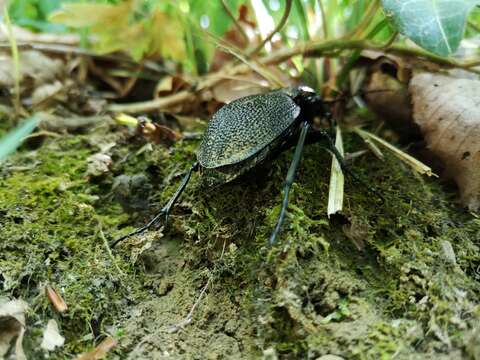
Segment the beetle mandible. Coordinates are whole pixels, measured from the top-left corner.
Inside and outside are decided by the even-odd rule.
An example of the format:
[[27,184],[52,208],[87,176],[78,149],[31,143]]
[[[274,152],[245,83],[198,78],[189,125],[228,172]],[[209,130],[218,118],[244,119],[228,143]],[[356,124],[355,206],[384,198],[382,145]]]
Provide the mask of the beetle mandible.
[[197,161],[193,163],[177,189],[168,202],[152,220],[142,227],[114,241],[112,247],[128,237],[144,232],[155,224],[164,216],[166,222],[170,211],[186,187],[193,173],[198,171],[212,183],[225,183],[232,180],[295,144],[295,151],[284,183],[282,204],[276,225],[270,237],[270,245],[274,244],[279,233],[284,220],[290,192],[306,140],[313,141],[323,138],[327,140],[329,150],[335,155],[343,170],[378,196],[383,199],[377,192],[369,187],[345,166],[345,161],[334,145],[328,133],[324,130],[315,130],[312,126],[313,118],[318,115],[330,119],[330,114],[324,102],[312,89],[305,87],[291,87],[271,91],[263,94],[246,96],[235,100],[225,105],[214,114],[209,123],[197,152]]

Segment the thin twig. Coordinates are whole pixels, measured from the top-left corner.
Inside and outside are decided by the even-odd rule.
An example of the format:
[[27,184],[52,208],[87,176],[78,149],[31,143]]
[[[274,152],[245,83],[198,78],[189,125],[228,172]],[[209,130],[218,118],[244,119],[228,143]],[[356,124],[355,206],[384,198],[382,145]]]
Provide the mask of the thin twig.
[[212,39],[213,40],[209,42],[214,45],[216,49],[233,54],[243,54],[245,53],[244,49],[239,48],[238,46],[227,39],[219,36],[209,31],[203,30],[204,33],[208,35],[208,37]]
[[113,254],[106,238],[101,227],[101,225],[99,222],[98,227],[98,232],[103,242],[111,261],[118,272],[121,276],[121,277],[125,277],[125,273],[122,272],[122,271],[117,264],[115,258]]
[[134,71],[134,75],[129,77],[126,83],[122,84],[122,88],[119,97],[125,97],[130,92],[137,82],[139,78],[139,75],[142,71],[144,67],[144,64],[142,60],[137,66],[137,67]]
[[24,140],[30,139],[42,136],[47,136],[59,138],[57,137],[62,137],[62,135],[61,134],[50,131],[45,130],[41,130],[41,131],[36,132],[25,137]]
[[[187,325],[191,323],[195,309],[197,308],[201,301],[211,281],[211,277],[209,277],[206,284],[204,286],[199,296],[193,305],[188,314],[183,320],[176,324],[170,327],[168,330],[169,333],[174,333],[182,329]],[[226,244],[226,240],[224,240],[222,251],[221,255],[218,261],[222,260],[224,255]]]
[[118,97],[119,97],[123,90],[121,82],[105,73],[104,69],[97,67],[92,58],[87,58],[86,61],[88,65],[88,70],[93,74],[98,77],[107,84],[116,92],[117,96]]
[[226,3],[225,0],[221,0],[222,5],[225,11],[229,17],[230,17],[234,24],[237,29],[244,39],[247,44],[248,44],[249,40],[247,33],[245,31]]
[[274,87],[286,87],[285,83],[269,69],[259,62],[255,61],[255,59],[250,60],[245,57],[239,53],[234,52],[230,52],[228,48],[225,48],[225,50],[247,65],[255,72],[261,76],[266,80]]
[[[75,46],[63,44],[52,44],[36,43],[32,43],[18,42],[18,48],[22,50],[36,50],[49,52],[60,53],[83,55],[94,57],[98,57],[110,59],[115,59],[115,57],[111,55],[100,55],[91,51]],[[0,49],[7,48],[11,46],[5,42],[0,42]]]
[[[254,59],[248,59],[248,55],[245,54],[244,50],[239,48],[234,44],[225,39],[219,37],[209,32],[205,32],[216,41],[215,45],[217,49],[231,55],[239,60],[244,63],[251,67],[252,70],[257,73],[264,78],[269,82],[271,86],[276,87],[280,87],[285,86],[281,80],[267,68],[262,64]],[[234,65],[239,62],[232,62],[229,64]]]
[[399,32],[395,31],[392,35],[383,46],[383,49],[388,49],[394,42],[398,36],[399,34]]
[[272,32],[252,51],[248,54],[251,56],[255,55],[257,53],[263,48],[266,43],[272,39],[274,35],[282,29],[286,22],[289,16],[293,0],[286,0],[286,5],[284,13],[280,21]]
[[181,329],[183,329],[186,325],[190,324],[193,318],[193,314],[195,310],[201,301],[210,283],[210,278],[209,278],[203,288],[199,296],[196,301],[193,305],[188,314],[183,320],[169,328],[168,331],[170,333],[175,333]]
[[4,6],[4,21],[6,26],[7,34],[9,42],[9,47],[11,50],[12,59],[14,67],[14,81],[15,95],[14,102],[15,112],[18,117],[21,111],[20,88],[21,73],[20,66],[20,60],[18,48],[8,10],[8,6]]
[[165,109],[180,104],[184,102],[195,101],[195,93],[185,90],[172,95],[142,102],[131,103],[121,104],[110,104],[107,109],[112,112],[117,113],[117,112],[132,113],[143,113],[154,112],[161,109]]
[[[19,50],[34,50],[62,54],[84,55],[89,57],[131,64],[138,64],[138,62],[129,57],[119,53],[117,55],[113,54],[99,54],[89,50],[70,45],[64,44],[29,43],[19,42],[18,41],[17,46]],[[162,68],[159,64],[152,61],[145,61],[142,65],[152,71],[165,73],[166,69]],[[9,49],[11,45],[4,42],[0,42],[0,49]]]
[[361,34],[371,23],[374,16],[378,9],[379,4],[379,0],[373,0],[375,1],[371,2],[369,6],[365,12],[363,19],[360,23],[351,33],[346,35],[345,38],[359,38]]

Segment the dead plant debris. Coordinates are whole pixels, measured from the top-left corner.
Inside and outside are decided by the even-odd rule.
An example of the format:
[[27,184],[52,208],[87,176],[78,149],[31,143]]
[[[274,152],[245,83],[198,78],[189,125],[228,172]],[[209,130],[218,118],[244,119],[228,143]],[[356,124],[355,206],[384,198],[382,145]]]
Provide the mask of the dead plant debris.
[[459,78],[441,74],[423,73],[413,77],[410,86],[413,104],[413,114],[415,121],[420,127],[429,148],[443,160],[447,177],[453,178],[459,187],[462,203],[474,212],[480,208],[480,113],[479,109],[480,87],[480,80]]

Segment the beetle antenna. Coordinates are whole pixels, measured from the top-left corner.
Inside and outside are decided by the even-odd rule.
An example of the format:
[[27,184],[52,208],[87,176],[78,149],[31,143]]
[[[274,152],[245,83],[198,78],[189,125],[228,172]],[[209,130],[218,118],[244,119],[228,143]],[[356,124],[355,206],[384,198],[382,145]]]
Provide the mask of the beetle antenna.
[[359,90],[356,92],[352,94],[345,95],[341,95],[338,97],[331,100],[323,100],[324,103],[329,104],[334,104],[338,102],[347,100],[353,98],[357,96],[362,96],[370,94],[381,93],[385,93],[389,92],[391,93],[396,91],[397,90],[386,88],[384,89],[364,90]]
[[156,214],[154,218],[145,225],[113,241],[110,245],[111,248],[115,247],[119,243],[124,240],[132,236],[140,234],[144,232],[150,228],[158,222],[163,216],[165,219],[165,223],[167,223],[169,213],[176,202],[186,187],[190,179],[193,172],[198,170],[199,166],[198,162],[195,162],[191,167],[188,172],[184,177],[181,183],[173,195],[165,206]]
[[384,198],[376,189],[369,185],[348,167],[343,156],[340,153],[336,147],[330,135],[326,131],[320,130],[320,134],[327,139],[328,143],[328,149],[336,158],[343,172],[346,173],[354,179],[358,183],[364,187],[370,192],[379,198],[383,204],[385,202]]
[[274,244],[282,226],[286,212],[287,206],[288,206],[289,194],[291,187],[294,181],[295,176],[301,157],[306,138],[310,125],[308,122],[303,122],[301,126],[301,130],[297,144],[295,150],[292,161],[290,165],[284,185],[284,190],[283,199],[279,216],[274,230],[271,236],[269,241],[270,245]]

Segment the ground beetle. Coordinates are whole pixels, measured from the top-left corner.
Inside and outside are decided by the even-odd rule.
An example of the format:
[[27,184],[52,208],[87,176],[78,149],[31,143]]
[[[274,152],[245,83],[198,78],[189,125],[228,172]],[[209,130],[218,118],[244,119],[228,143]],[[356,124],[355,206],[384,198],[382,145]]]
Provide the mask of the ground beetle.
[[191,167],[176,191],[168,202],[154,218],[144,226],[114,241],[112,247],[128,237],[144,232],[164,217],[166,221],[173,206],[187,185],[193,172],[200,171],[211,185],[230,181],[268,159],[273,157],[296,143],[294,155],[285,181],[282,207],[275,228],[270,238],[270,244],[275,243],[284,219],[288,203],[289,194],[301,156],[305,142],[313,142],[323,138],[327,140],[329,150],[335,155],[343,170],[381,198],[382,197],[347,169],[343,158],[334,145],[328,133],[324,130],[313,130],[312,123],[315,116],[332,118],[324,102],[312,89],[305,87],[296,87],[275,90],[262,94],[242,97],[224,106],[214,114],[208,125],[197,153],[197,160]]

